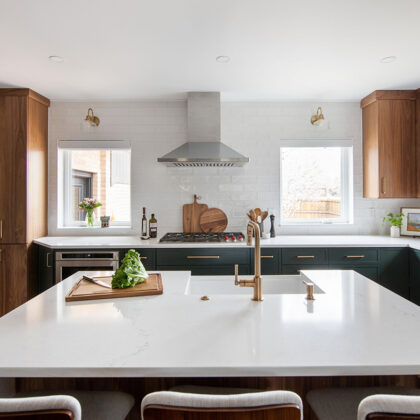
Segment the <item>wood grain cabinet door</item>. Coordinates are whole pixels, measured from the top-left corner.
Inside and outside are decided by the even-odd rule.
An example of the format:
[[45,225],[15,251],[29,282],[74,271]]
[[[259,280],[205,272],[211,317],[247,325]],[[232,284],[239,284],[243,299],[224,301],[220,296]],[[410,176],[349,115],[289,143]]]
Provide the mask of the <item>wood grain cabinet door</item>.
[[416,150],[415,123],[416,103],[412,100],[380,100],[378,103],[378,114],[379,160],[379,198],[395,198],[416,197],[417,184],[416,181]]
[[1,316],[27,301],[27,245],[0,245],[0,316]]
[[0,96],[0,244],[25,243],[26,239],[26,150],[27,126],[26,122],[27,108],[27,98],[20,96]]

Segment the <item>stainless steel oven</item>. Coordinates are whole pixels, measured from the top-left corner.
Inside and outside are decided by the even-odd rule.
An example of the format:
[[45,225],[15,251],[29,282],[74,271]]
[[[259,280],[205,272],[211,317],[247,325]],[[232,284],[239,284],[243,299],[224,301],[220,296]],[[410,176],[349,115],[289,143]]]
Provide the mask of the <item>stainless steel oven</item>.
[[111,271],[116,270],[119,266],[119,251],[97,250],[99,251],[64,251],[56,252],[55,257],[55,267],[56,271],[55,279],[57,283],[65,279],[78,271],[89,271],[104,270]]

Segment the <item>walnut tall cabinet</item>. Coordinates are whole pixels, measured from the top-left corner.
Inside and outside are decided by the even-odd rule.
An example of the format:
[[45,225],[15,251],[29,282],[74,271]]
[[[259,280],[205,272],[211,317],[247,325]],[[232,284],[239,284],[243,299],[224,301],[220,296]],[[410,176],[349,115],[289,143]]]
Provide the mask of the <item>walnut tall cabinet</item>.
[[8,312],[23,303],[35,293],[37,255],[32,243],[33,239],[47,234],[47,169],[48,135],[48,108],[50,103],[48,99],[29,89],[0,89],[0,316]]

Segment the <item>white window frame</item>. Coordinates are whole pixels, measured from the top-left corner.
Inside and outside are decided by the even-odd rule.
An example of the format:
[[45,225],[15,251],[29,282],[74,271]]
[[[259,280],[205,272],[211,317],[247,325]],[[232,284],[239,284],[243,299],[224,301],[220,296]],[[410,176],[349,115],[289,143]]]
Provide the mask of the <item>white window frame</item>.
[[[280,180],[280,207],[279,212],[281,225],[320,225],[343,224],[353,224],[353,140],[349,139],[307,139],[305,140],[282,140],[280,143],[280,172],[279,176]],[[332,147],[341,147],[341,203],[342,215],[340,218],[310,219],[288,219],[282,217],[282,182],[281,178],[282,174],[282,158],[281,154],[282,148],[300,148],[316,147],[323,148]]]
[[71,150],[130,150],[130,220],[126,221],[110,221],[110,227],[131,227],[131,206],[132,190],[131,175],[132,171],[131,164],[131,147],[130,142],[118,140],[103,140],[91,141],[69,140],[60,140],[57,146],[57,178],[58,182],[57,201],[58,218],[57,219],[58,228],[65,228],[86,227],[85,221],[76,221],[72,220],[71,211],[71,188],[68,186],[71,185],[72,173],[71,156],[69,152]]

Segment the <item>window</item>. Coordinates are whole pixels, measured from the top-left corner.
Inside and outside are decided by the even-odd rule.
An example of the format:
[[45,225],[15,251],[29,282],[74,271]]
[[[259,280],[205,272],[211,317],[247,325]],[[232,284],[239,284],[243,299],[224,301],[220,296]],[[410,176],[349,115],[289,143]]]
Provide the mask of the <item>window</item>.
[[300,141],[283,141],[280,150],[280,222],[284,224],[352,223],[352,142],[347,140],[302,140]]
[[58,221],[59,227],[70,227],[85,226],[86,212],[79,209],[79,203],[85,198],[94,198],[103,205],[95,209],[95,214],[98,226],[100,216],[110,216],[110,226],[130,226],[131,222],[130,185],[131,151],[128,143],[120,141],[59,141],[58,158]]

